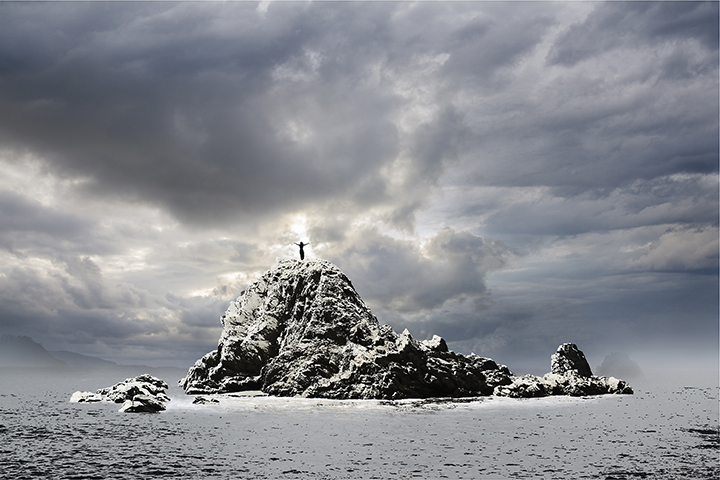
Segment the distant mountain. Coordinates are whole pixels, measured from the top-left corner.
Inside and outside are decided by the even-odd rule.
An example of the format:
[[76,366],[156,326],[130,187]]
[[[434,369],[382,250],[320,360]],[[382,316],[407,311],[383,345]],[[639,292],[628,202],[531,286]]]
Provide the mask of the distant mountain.
[[0,366],[9,367],[38,367],[68,369],[68,364],[52,355],[40,344],[34,341],[30,337],[24,336],[16,336],[4,334],[0,338]]
[[106,367],[117,366],[118,364],[114,362],[91,356],[84,355],[68,351],[50,351],[49,353],[55,358],[64,362],[72,368],[85,368]]
[[605,376],[613,376],[619,378],[625,378],[635,380],[640,380],[644,379],[644,375],[639,365],[635,361],[631,360],[628,354],[623,352],[613,352],[605,357],[601,365],[596,368],[597,374]]
[[44,347],[27,336],[16,336],[4,334],[0,337],[0,367],[31,367],[45,369],[78,370],[97,369],[107,369],[114,372],[126,372],[137,375],[136,371],[151,372],[159,372],[171,376],[176,375],[181,376],[186,370],[174,367],[152,367],[144,365],[124,365],[92,356],[84,355],[69,351],[47,351]]

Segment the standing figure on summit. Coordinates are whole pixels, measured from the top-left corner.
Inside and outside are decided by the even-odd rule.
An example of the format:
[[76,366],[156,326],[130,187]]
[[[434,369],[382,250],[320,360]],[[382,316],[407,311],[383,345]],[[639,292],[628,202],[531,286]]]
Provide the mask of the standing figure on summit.
[[301,241],[300,243],[296,243],[294,244],[299,246],[299,251],[301,261],[302,260],[304,260],[304,246],[309,245],[309,243],[304,243]]

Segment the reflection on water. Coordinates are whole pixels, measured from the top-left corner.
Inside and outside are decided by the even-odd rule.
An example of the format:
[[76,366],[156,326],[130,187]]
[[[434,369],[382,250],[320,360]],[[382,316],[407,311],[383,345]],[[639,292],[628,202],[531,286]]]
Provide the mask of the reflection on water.
[[68,401],[74,390],[92,390],[111,385],[143,371],[99,371],[71,374],[5,371],[0,372],[0,449],[3,478],[53,478],[64,479],[176,477],[181,478],[235,478],[250,475],[257,478],[482,478],[718,478],[718,388],[705,385],[646,388],[631,396],[527,399],[487,398],[460,401],[434,400],[390,402],[220,396],[220,404],[195,405],[175,384],[183,371],[150,372],[170,383],[168,410],[157,414],[119,414],[119,403],[76,404]]

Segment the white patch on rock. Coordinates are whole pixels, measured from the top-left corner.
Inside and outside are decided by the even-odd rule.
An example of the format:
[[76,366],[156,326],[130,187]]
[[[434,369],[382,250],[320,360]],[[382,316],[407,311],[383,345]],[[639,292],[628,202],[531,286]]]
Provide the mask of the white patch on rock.
[[166,382],[147,373],[134,378],[129,378],[110,387],[98,389],[95,393],[77,391],[72,394],[70,402],[89,402],[108,401],[118,403],[123,403],[120,412],[156,412],[166,409],[164,403],[171,400],[165,391],[168,387]]

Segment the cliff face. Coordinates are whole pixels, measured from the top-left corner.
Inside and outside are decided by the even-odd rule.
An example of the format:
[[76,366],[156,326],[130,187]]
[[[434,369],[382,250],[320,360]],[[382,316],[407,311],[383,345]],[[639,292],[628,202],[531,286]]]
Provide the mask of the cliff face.
[[511,396],[576,395],[610,393],[632,393],[631,388],[619,380],[593,376],[583,354],[572,344],[563,344],[552,358],[552,373],[542,378],[529,376],[515,377],[506,366],[496,364],[493,360],[472,355],[466,356],[449,351],[444,340],[437,336],[425,341],[415,340],[407,330],[398,335],[388,325],[381,325],[356,292],[349,279],[333,264],[320,260],[280,260],[233,303],[222,318],[223,329],[218,348],[197,361],[180,383],[188,394],[232,392],[246,390],[261,390],[269,395],[318,397],[340,399],[388,399],[492,395]]
[[398,335],[389,326],[381,325],[356,292],[349,279],[333,264],[320,260],[281,260],[232,303],[222,318],[223,330],[217,350],[210,352],[195,363],[181,383],[187,393],[212,393],[259,389],[271,395],[337,398],[371,398],[380,399],[491,395],[495,386],[511,384],[512,374],[507,368],[485,358],[459,355],[449,351],[440,336],[426,341],[416,341],[407,330]]

